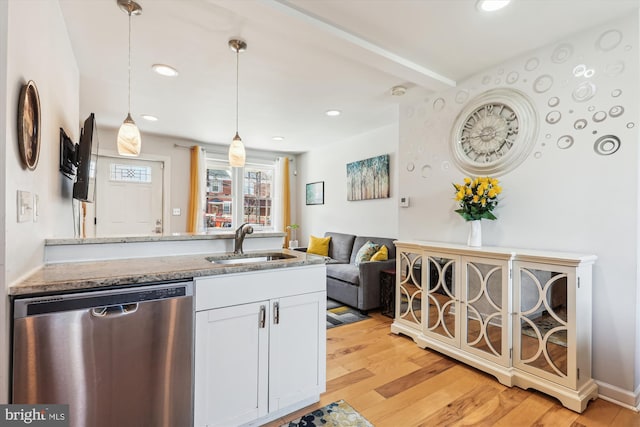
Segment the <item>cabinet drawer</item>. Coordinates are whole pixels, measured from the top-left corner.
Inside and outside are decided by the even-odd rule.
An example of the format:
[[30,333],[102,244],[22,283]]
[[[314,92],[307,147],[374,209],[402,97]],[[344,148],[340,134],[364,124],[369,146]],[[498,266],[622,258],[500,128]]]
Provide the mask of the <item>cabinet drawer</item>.
[[275,297],[280,297],[322,291],[326,290],[326,271],[325,264],[308,266],[256,271],[205,277],[195,279],[195,310],[199,311],[265,300]]

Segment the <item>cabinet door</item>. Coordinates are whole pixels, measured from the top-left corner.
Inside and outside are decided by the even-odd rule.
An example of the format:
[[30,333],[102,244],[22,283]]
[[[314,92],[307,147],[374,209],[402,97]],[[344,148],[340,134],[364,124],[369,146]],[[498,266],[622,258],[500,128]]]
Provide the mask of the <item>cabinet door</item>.
[[458,283],[456,268],[459,263],[459,258],[448,254],[441,254],[433,252],[427,252],[424,257],[423,278],[426,285],[423,292],[426,292],[425,312],[426,311],[424,332],[426,336],[445,342],[456,347],[460,347],[459,325],[460,319]]
[[513,361],[516,368],[565,386],[575,388],[577,379],[575,319],[576,314],[575,295],[576,274],[575,268],[517,261],[514,265],[514,308],[515,316],[513,328],[514,339]]
[[462,303],[462,329],[461,333],[463,349],[481,357],[508,367],[510,363],[509,352],[510,345],[509,338],[509,288],[509,262],[485,258],[463,257],[461,261]]
[[195,426],[205,426],[209,427],[239,425],[263,416],[267,413],[268,359],[268,331],[269,301],[196,312],[195,343],[195,394],[194,410]]
[[423,308],[422,267],[422,254],[399,250],[396,263],[396,277],[395,320],[400,323],[411,327],[418,331],[421,329]]
[[275,411],[310,397],[317,396],[325,390],[326,352],[326,291],[287,297],[271,300],[269,378],[269,412]]

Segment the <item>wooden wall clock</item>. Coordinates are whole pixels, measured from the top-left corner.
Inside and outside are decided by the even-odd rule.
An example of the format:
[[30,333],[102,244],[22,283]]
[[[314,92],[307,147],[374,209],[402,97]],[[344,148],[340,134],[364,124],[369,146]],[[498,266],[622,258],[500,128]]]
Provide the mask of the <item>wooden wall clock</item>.
[[35,82],[30,80],[22,88],[20,93],[18,111],[18,139],[20,155],[24,166],[30,170],[35,170],[39,159],[40,150],[41,128],[41,115],[39,95]]
[[538,131],[538,118],[534,105],[524,93],[513,89],[499,88],[482,93],[468,103],[458,115],[453,125],[450,146],[453,159],[459,168],[472,175],[500,175],[514,169],[528,157],[535,144]]

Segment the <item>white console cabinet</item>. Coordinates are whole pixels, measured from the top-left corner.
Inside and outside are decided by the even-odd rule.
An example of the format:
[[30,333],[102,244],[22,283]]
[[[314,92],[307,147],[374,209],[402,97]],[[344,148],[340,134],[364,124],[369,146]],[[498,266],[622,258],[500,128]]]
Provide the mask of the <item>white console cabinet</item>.
[[285,415],[319,400],[319,394],[325,390],[326,342],[326,298],[324,265],[310,266],[225,275],[196,279],[195,374],[194,425],[199,427],[258,425]]
[[582,413],[590,399],[597,397],[597,386],[591,376],[591,269],[596,256],[489,247],[479,248],[433,242],[407,242],[397,241],[396,312],[391,331],[409,336],[421,347],[434,349],[493,375],[504,385],[538,389],[557,398],[569,409]]

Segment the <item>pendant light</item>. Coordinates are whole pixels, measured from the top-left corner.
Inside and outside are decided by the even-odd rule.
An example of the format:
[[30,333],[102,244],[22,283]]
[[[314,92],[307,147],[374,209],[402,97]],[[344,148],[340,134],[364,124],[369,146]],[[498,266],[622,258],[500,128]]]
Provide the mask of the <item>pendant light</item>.
[[236,133],[229,148],[229,162],[231,167],[244,167],[246,155],[244,146],[238,132],[239,102],[238,90],[239,86],[239,53],[245,51],[248,45],[243,40],[235,39],[231,39],[228,43],[229,47],[236,53]]
[[139,156],[141,149],[141,137],[140,132],[130,114],[131,106],[131,15],[142,15],[142,9],[140,5],[134,1],[130,0],[117,0],[117,3],[121,10],[128,14],[129,18],[129,49],[128,54],[129,58],[128,67],[128,114],[118,132],[117,139],[117,146],[118,154],[124,156]]

